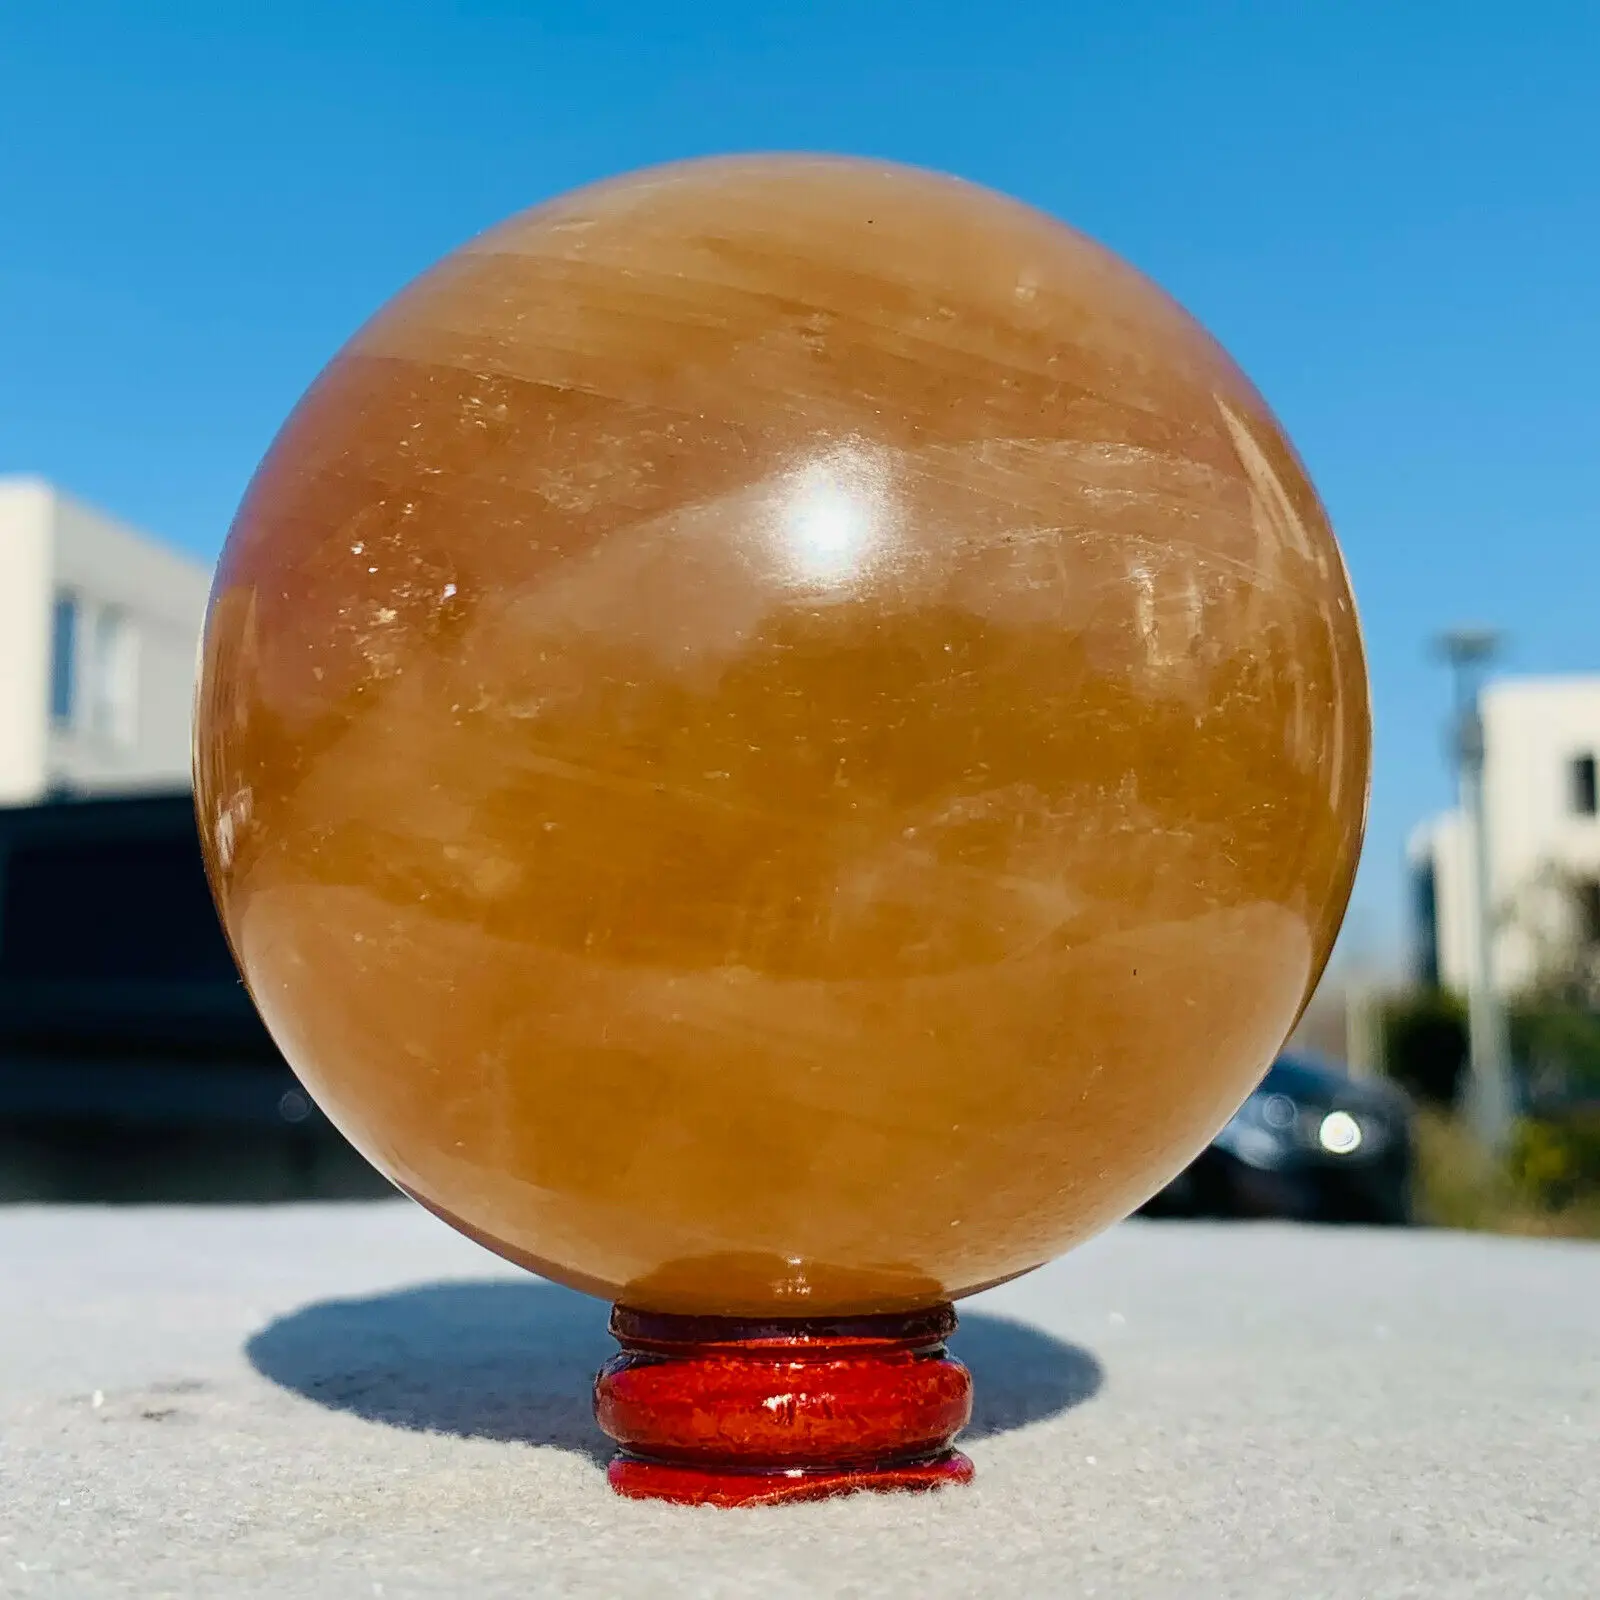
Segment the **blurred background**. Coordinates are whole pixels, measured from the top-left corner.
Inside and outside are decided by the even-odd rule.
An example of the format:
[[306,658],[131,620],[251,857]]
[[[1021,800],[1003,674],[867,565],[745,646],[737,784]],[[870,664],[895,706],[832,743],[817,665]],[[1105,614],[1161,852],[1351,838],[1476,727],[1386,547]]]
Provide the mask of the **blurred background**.
[[1081,3],[648,7],[391,1],[252,6],[66,0],[0,11],[0,1198],[208,1199],[382,1193],[293,1082],[240,991],[206,897],[186,791],[191,676],[210,569],[249,474],[299,393],[363,318],[414,274],[485,225],[571,186],[644,163],[728,150],[800,148],[874,155],[945,169],[1020,196],[1097,237],[1172,291],[1236,355],[1295,438],[1340,530],[1367,633],[1378,727],[1370,836],[1344,939],[1283,1065],[1159,1209],[1600,1233],[1600,535],[1594,514],[1600,271],[1600,10],[1585,0],[1492,4]]

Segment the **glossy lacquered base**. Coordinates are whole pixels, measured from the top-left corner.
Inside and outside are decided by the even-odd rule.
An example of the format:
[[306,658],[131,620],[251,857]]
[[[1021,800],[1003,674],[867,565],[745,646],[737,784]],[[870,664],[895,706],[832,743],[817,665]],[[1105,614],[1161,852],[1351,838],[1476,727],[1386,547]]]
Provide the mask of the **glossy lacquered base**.
[[622,1496],[731,1507],[823,1498],[851,1492],[922,1490],[970,1480],[973,1464],[950,1445],[971,1414],[971,1376],[943,1344],[956,1325],[954,1310],[946,1305],[918,1312],[849,1319],[754,1320],[676,1316],[614,1307],[610,1327],[623,1349],[600,1371],[595,1384],[595,1414],[602,1429],[622,1447],[607,1476]]

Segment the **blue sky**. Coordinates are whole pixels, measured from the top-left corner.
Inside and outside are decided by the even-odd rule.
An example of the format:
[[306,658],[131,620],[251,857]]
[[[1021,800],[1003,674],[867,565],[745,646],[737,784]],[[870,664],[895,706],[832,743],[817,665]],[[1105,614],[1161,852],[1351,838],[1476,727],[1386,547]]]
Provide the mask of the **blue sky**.
[[1451,621],[1490,621],[1509,630],[1513,671],[1600,670],[1600,525],[1595,488],[1600,411],[1600,5],[1559,3],[1050,0],[1019,4],[565,5],[521,3],[168,3],[0,3],[0,471],[35,471],[196,553],[214,556],[249,473],[296,396],[355,325],[410,276],[484,225],[573,184],[649,162],[722,150],[796,147],[873,154],[946,169],[1019,195],[1097,236],[1168,287],[1229,347],[1277,409],[1311,468],[1344,541],[1368,636],[1378,716],[1372,828],[1346,944],[1381,952],[1402,937],[1401,849],[1410,824],[1449,798],[1440,727],[1447,689],[1426,641]]

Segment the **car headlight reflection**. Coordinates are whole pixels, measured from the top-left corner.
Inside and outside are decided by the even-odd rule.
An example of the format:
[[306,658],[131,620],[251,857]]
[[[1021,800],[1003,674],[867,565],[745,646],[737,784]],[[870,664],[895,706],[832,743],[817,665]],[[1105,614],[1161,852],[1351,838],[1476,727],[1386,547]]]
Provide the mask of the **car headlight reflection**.
[[1297,1117],[1297,1109],[1293,1100],[1284,1094],[1273,1093],[1260,1098],[1259,1108],[1261,1119],[1268,1127],[1280,1131],[1293,1127]]
[[1332,1155],[1348,1155],[1354,1153],[1363,1143],[1363,1130],[1358,1121],[1346,1111],[1336,1110],[1328,1113],[1320,1122],[1317,1133],[1317,1140],[1322,1149]]

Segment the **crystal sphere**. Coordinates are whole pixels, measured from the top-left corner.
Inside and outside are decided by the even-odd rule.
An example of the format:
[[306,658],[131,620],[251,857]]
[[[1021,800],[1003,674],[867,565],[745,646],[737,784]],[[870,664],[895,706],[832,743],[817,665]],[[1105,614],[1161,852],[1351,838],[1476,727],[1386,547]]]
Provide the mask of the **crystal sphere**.
[[1127,265],[1051,217],[964,182],[874,162],[774,156],[688,163],[605,182],[523,213],[448,257],[385,306],[320,375],[263,460],[227,540],[206,625],[197,716],[197,808],[217,901],[248,987],[288,1061],[340,1129],[399,1186],[474,1239],[550,1277],[652,1311],[789,1315],[890,1311],[963,1295],[1036,1266],[1132,1209],[1196,1155],[1250,1089],[1294,1024],[1330,952],[1358,858],[1369,772],[1369,712],[1360,637],[1341,556],[1307,475],[1257,391],[1195,321]]

